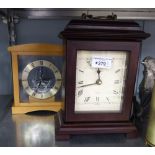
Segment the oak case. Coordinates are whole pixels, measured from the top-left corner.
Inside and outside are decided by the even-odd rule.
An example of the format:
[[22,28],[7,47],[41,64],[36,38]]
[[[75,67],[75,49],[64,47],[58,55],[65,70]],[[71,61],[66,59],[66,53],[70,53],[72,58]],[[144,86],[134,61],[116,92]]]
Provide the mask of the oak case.
[[9,47],[8,50],[11,54],[12,58],[12,62],[13,80],[14,100],[14,102],[12,108],[12,113],[14,114],[25,113],[33,111],[42,110],[58,111],[60,110],[62,106],[62,100],[56,101],[54,97],[53,98],[43,99],[44,100],[34,98],[30,96],[29,96],[27,100],[25,101],[22,100],[20,95],[22,90],[21,87],[20,80],[19,78],[21,73],[20,68],[22,64],[23,66],[22,62],[26,59],[35,58],[36,56],[36,60],[38,56],[41,57],[48,57],[46,58],[53,57],[63,57],[63,48],[61,45],[49,44],[41,44],[37,43],[33,44],[29,44],[17,45]]

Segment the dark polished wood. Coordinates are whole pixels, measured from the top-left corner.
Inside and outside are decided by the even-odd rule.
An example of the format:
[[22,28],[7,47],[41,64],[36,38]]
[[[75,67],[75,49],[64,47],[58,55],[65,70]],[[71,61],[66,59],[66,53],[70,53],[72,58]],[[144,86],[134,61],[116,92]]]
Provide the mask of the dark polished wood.
[[[67,122],[71,122],[78,121],[76,122],[87,121],[117,121],[125,121],[129,120],[131,111],[132,102],[132,98],[133,94],[137,68],[138,62],[140,43],[138,42],[127,42],[97,41],[69,41],[71,40],[67,41],[67,49],[66,56],[68,60],[66,63],[66,79],[65,83],[66,85],[65,89],[66,91],[65,104],[65,113],[64,117]],[[101,112],[85,113],[76,113],[74,112],[75,102],[75,92],[76,86],[75,88],[76,74],[76,59],[77,51],[80,49],[92,51],[111,51],[115,52],[120,51],[127,51],[129,56],[128,65],[127,77],[126,79],[125,86],[124,99],[121,111],[116,113],[112,112],[105,113]]]
[[68,40],[100,40],[121,41],[141,41],[144,39],[145,39],[151,35],[148,33],[144,33],[139,26],[139,24],[133,21],[129,20],[101,20],[93,19],[95,20],[90,19],[92,20],[71,20],[64,30],[61,34],[62,37]]
[[[141,41],[151,35],[142,31],[138,24],[132,21],[116,20],[73,20],[69,22],[69,23],[61,34],[64,40],[65,48],[66,69],[65,72],[65,105],[63,113],[59,112],[55,117],[56,128],[55,131],[57,140],[69,139],[70,135],[79,134],[90,134],[113,133],[126,133],[128,138],[132,138],[137,136],[137,130],[131,120],[132,114],[132,98],[134,90],[137,68],[139,60],[140,49]],[[123,51],[128,53],[128,58],[127,75],[125,81],[125,86],[123,102],[121,111],[116,113],[112,112],[108,112],[78,113],[75,112],[75,95],[76,67],[76,63],[77,53],[79,50],[98,51],[111,51],[115,52],[119,51]]]
[[127,138],[135,138],[138,136],[136,126],[135,128],[134,124],[129,121],[119,122],[106,122],[108,123],[102,122],[98,123],[94,122],[76,123],[65,122],[62,118],[61,112],[58,112],[55,116],[55,123],[56,121],[55,128],[55,136],[56,140],[69,140],[72,135],[89,134],[100,134],[107,133],[105,134],[114,133],[122,133],[126,134]]

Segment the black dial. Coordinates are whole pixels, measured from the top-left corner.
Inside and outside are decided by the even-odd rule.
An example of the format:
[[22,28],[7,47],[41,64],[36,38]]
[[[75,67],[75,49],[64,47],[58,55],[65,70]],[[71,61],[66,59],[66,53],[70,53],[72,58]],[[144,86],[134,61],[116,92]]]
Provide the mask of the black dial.
[[27,78],[28,82],[28,83],[32,90],[33,89],[35,92],[40,93],[45,93],[49,91],[54,85],[56,81],[56,79],[54,73],[51,71],[52,70],[46,67],[40,66],[35,68],[29,73],[28,80]]
[[24,69],[22,73],[22,84],[27,94],[33,97],[40,99],[45,99],[55,95],[58,91],[60,89],[61,83],[61,75],[57,67],[52,63],[48,61],[44,60],[38,60],[28,64]]

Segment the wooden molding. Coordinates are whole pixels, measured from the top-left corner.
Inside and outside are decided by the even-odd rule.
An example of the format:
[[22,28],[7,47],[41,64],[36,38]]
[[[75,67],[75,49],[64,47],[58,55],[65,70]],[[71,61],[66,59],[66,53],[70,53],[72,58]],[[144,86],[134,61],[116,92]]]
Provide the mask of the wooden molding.
[[51,55],[58,55],[62,56],[64,54],[63,45],[53,44],[37,43],[33,43],[35,44],[28,44],[16,45],[8,47],[8,51],[12,53],[16,53],[20,55],[27,54],[36,55],[34,54],[38,53],[42,55],[50,54]]

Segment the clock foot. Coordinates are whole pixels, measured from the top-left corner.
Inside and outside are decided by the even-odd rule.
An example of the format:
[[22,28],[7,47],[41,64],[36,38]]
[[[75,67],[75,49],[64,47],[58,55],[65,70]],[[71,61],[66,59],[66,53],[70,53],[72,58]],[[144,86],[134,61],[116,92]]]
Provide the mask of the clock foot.
[[130,138],[135,138],[138,136],[136,127],[134,126],[132,122],[83,122],[85,123],[77,122],[73,122],[75,123],[69,122],[64,122],[62,118],[63,118],[61,112],[58,112],[55,116],[55,139],[58,140],[69,140],[71,135],[89,134],[103,134],[118,133],[127,134],[127,137]]
[[130,132],[126,134],[126,137],[129,139],[137,138],[139,135],[137,131],[137,130]]
[[59,141],[60,140],[61,141],[65,140],[69,140],[70,139],[70,135],[68,134],[56,134],[55,137],[55,139]]
[[52,111],[56,112],[60,110],[61,108],[62,103],[59,103],[56,105],[49,104],[47,105],[46,106],[42,104],[42,106],[40,103],[40,106],[28,106],[30,105],[24,106],[12,106],[12,114],[25,114],[29,112],[38,111],[43,110]]

